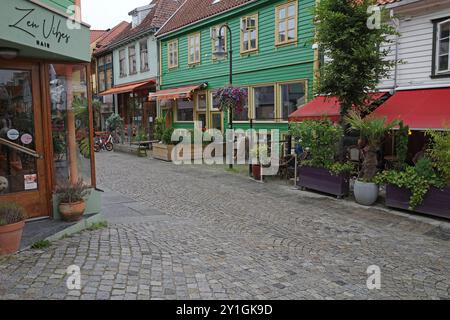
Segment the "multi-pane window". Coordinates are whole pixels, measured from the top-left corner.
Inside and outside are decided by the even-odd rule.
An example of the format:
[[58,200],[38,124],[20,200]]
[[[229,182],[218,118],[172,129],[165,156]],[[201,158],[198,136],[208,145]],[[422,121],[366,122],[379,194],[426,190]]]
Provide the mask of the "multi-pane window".
[[177,121],[193,121],[193,119],[194,101],[190,99],[178,99],[177,102]]
[[[212,58],[216,60],[216,55],[214,54],[218,51],[219,41],[219,31],[221,27],[222,26],[216,26],[211,28],[212,51]],[[221,31],[220,30],[222,38],[223,37],[222,46],[222,50],[226,52],[227,46],[227,42],[226,31],[227,31],[225,27],[223,27]]]
[[134,45],[128,47],[129,63],[129,72],[130,74],[134,74],[137,73],[137,69],[136,54],[136,49]]
[[241,53],[249,52],[254,51],[258,49],[258,15],[256,14],[241,18]]
[[178,42],[177,40],[173,40],[168,43],[168,69],[178,67]]
[[254,87],[254,94],[255,116],[255,120],[275,120],[275,88],[273,85],[271,86]]
[[140,67],[142,73],[149,70],[148,50],[148,45],[147,40],[148,39],[141,41],[139,45],[140,45]]
[[125,49],[123,49],[119,51],[119,60],[120,76],[122,77],[126,76],[126,53]]
[[202,92],[197,94],[197,111],[199,112],[203,112],[207,110],[207,94],[204,92]]
[[281,106],[281,115],[282,119],[287,121],[290,114],[297,110],[297,108],[305,103],[305,82],[301,82],[297,83],[281,84],[280,86]]
[[293,1],[276,7],[276,44],[279,45],[293,42],[297,41],[297,32],[298,10],[298,5],[297,1]]
[[450,72],[450,20],[447,20],[438,24],[437,33],[437,63],[436,65],[437,69],[437,73],[446,73]]
[[111,88],[112,87],[113,79],[113,73],[112,54],[110,54],[105,56],[98,59],[98,84],[99,92],[102,92]]
[[249,119],[249,115],[248,96],[248,88],[241,88],[247,92],[247,96],[245,100],[245,101],[242,102],[242,108],[241,112],[237,112],[237,109],[234,113],[233,116],[233,120],[236,121],[248,121]]
[[200,63],[200,33],[196,33],[188,36],[188,64],[193,64]]

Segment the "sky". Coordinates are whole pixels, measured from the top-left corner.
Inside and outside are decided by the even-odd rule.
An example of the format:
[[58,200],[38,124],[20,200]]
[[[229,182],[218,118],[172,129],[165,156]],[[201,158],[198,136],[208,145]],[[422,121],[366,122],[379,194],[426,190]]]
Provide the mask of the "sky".
[[92,30],[102,30],[112,28],[123,20],[127,21],[131,21],[131,17],[127,14],[137,7],[149,4],[151,0],[82,0],[81,2],[83,21],[90,25]]

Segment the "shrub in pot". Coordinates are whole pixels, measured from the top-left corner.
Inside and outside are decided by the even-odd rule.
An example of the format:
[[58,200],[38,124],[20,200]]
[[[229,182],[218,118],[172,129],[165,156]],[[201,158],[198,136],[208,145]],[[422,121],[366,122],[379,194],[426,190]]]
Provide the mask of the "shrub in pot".
[[450,132],[430,132],[426,133],[431,137],[432,142],[431,146],[426,152],[424,157],[418,161],[414,167],[406,166],[402,171],[401,169],[384,171],[376,176],[376,181],[387,185],[386,200],[386,204],[391,207],[410,210],[441,217],[450,218]]
[[360,172],[354,186],[354,193],[356,201],[360,204],[368,206],[372,205],[377,201],[379,193],[379,187],[374,179],[378,171],[378,158],[377,153],[387,132],[391,130],[399,124],[399,121],[394,121],[390,123],[386,123],[386,119],[369,116],[362,118],[360,114],[352,110],[344,120],[350,125],[350,130],[359,131],[362,141],[365,141],[365,145],[363,149],[364,153],[364,158]]
[[13,253],[17,252],[20,246],[22,235],[23,229],[25,224],[26,214],[24,208],[14,203],[0,203],[0,255]]
[[353,169],[354,165],[350,163],[345,163],[337,161],[340,141],[341,142],[344,135],[342,127],[334,124],[329,119],[323,119],[319,120],[309,120],[299,123],[292,123],[290,126],[290,133],[295,139],[300,141],[301,145],[307,153],[302,156],[304,159],[300,161],[299,176],[298,186],[302,188],[306,188],[334,195],[338,197],[342,197],[348,195],[349,191],[349,185],[350,173]]
[[81,220],[86,208],[86,204],[85,199],[90,193],[90,187],[84,184],[83,180],[79,179],[76,184],[68,182],[68,181],[61,185],[56,189],[56,193],[59,197],[60,202],[59,205],[59,211],[61,215],[62,220],[69,222],[73,222]]
[[270,159],[268,155],[268,145],[266,144],[258,144],[250,150],[250,154],[252,163],[252,175],[255,180],[260,181],[262,180],[262,168],[264,165],[268,165],[270,163]]

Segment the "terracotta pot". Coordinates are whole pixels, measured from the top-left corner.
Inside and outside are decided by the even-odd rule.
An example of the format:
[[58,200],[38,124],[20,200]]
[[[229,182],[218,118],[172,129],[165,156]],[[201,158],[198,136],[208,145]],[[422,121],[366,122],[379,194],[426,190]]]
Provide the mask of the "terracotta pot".
[[72,203],[60,203],[59,205],[59,209],[62,219],[63,220],[67,222],[75,222],[81,220],[81,219],[86,208],[86,204],[83,200],[78,202]]
[[0,255],[5,254],[9,254],[17,252],[19,249],[21,241],[23,229],[26,221],[22,221],[17,223],[1,226],[0,227]]

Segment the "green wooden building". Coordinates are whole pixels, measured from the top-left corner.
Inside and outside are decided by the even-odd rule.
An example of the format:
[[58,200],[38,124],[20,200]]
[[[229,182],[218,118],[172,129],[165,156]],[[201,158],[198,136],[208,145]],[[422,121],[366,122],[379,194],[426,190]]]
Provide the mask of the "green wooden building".
[[[229,55],[221,58],[215,55],[219,42],[218,35],[220,27],[225,24],[231,29],[233,56],[233,86],[248,89],[248,101],[243,113],[233,115],[234,128],[249,129],[251,119],[255,129],[280,129],[281,133],[286,132],[288,128],[288,115],[312,97],[312,91],[316,54],[312,47],[314,39],[314,27],[313,23],[315,0],[274,1],[260,0],[187,0],[157,34],[159,41],[160,66],[159,89],[152,97],[158,100],[158,114],[166,117],[166,122],[176,128],[194,129],[194,121],[200,121],[203,128],[216,128],[224,131],[229,125],[228,115],[219,111],[214,96],[215,91],[229,84]],[[230,36],[226,28],[222,28],[222,34],[225,38],[225,51],[229,52]]]

